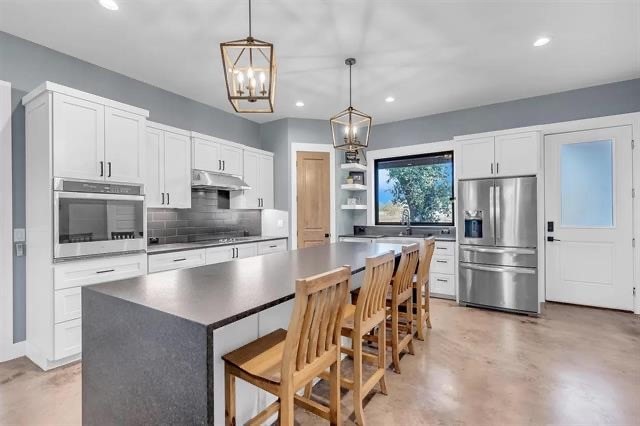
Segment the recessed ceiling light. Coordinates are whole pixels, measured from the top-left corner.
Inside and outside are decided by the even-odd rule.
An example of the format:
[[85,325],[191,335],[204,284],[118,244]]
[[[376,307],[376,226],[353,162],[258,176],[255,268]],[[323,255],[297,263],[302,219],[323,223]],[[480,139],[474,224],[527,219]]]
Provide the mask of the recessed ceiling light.
[[393,96],[389,96],[385,98],[385,102],[390,103],[395,101],[395,98]]
[[535,41],[533,45],[536,47],[540,47],[545,45],[549,43],[550,42],[550,38],[546,37],[540,37]]
[[114,1],[116,0],[99,0],[100,5],[109,10],[114,11],[118,10],[119,8],[118,4]]
[[305,105],[303,101],[297,101],[295,105],[298,107],[303,107]]

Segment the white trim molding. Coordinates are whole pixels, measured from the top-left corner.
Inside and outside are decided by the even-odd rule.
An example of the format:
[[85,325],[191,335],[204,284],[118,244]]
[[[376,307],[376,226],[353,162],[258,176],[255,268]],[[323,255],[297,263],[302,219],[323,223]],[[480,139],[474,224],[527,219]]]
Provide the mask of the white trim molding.
[[[454,142],[449,140],[412,145],[368,151],[366,152],[367,164],[367,180],[370,189],[367,193],[367,226],[375,226],[375,216],[374,195],[375,197],[374,166],[375,160],[380,159],[424,154],[447,151],[454,151]],[[454,168],[454,182],[456,182],[455,167]],[[454,184],[454,195],[456,190]]]
[[292,143],[291,146],[289,162],[290,168],[290,203],[289,207],[290,213],[290,248],[293,250],[297,249],[297,171],[296,164],[297,152],[301,151],[314,152],[328,152],[330,156],[330,240],[333,244],[336,240],[336,229],[335,184],[335,176],[336,172],[335,163],[335,150],[332,145],[308,143]]
[[0,80],[0,198],[3,202],[0,212],[0,362],[6,361],[24,355],[24,342],[13,343],[13,250],[12,185],[12,139],[11,116],[11,84]]

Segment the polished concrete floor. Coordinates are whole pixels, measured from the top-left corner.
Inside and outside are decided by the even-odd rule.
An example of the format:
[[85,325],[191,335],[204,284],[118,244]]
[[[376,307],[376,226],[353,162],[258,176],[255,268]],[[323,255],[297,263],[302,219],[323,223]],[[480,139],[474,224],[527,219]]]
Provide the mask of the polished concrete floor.
[[[402,374],[398,375],[388,370],[389,396],[373,391],[366,400],[365,417],[370,425],[466,424],[475,425],[585,425],[589,424],[640,425],[640,317],[626,313],[549,303],[541,319],[476,309],[459,307],[449,301],[433,300],[433,326],[426,341],[416,343],[416,356],[405,355],[401,361]],[[44,373],[25,358],[0,364],[0,425],[77,425],[81,423],[81,363],[75,364]],[[350,393],[343,393],[342,415],[347,425],[354,422]],[[298,410],[296,420],[301,424],[326,424],[311,415]],[[326,384],[319,383],[313,393],[321,399],[326,393]]]

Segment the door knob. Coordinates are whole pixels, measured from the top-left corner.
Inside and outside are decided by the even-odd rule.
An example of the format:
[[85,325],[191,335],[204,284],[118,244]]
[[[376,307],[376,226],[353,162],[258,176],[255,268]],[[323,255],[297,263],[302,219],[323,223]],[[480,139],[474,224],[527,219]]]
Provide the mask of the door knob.
[[329,238],[330,236],[330,234],[329,233],[325,233],[324,236],[325,238]]
[[561,241],[561,240],[556,239],[552,236],[548,236],[547,239],[548,242]]

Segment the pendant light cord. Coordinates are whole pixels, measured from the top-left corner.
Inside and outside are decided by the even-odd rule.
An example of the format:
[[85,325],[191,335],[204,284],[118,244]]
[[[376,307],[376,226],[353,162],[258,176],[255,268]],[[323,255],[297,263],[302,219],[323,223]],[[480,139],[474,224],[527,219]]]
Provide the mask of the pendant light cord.
[[252,12],[251,7],[251,0],[249,0],[249,37],[252,37],[252,21],[251,16]]
[[352,65],[349,65],[349,91],[350,107],[352,107]]

